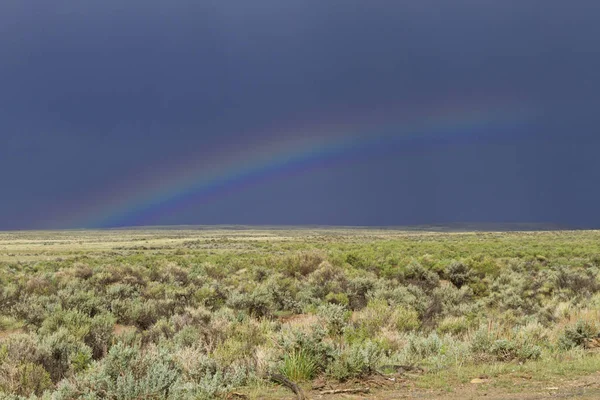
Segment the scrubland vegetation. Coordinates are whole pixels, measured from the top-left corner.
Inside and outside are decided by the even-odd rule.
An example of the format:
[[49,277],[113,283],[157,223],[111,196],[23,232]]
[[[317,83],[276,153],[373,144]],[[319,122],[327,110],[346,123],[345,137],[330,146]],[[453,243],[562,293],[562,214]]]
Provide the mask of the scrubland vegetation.
[[504,366],[544,365],[584,372],[600,369],[600,358],[594,351],[600,332],[600,232],[438,233],[361,230],[199,231],[162,231],[38,232],[0,234],[0,399],[206,399],[267,393],[274,384],[268,379],[274,373],[309,387],[315,379],[334,385],[345,382],[366,381],[372,376],[400,376],[409,370],[414,381],[429,384],[450,371],[501,371]]

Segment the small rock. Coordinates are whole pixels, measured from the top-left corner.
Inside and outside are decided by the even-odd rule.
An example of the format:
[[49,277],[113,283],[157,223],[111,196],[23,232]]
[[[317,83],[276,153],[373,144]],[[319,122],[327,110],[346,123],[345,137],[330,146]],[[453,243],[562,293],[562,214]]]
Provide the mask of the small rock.
[[312,387],[313,390],[318,390],[323,388],[326,386],[326,382],[322,379],[318,379],[313,382]]

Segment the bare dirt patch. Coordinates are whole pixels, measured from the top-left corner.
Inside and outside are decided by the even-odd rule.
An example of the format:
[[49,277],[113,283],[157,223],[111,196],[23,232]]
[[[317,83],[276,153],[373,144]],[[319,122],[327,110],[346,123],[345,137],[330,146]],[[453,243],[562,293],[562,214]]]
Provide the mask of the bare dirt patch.
[[127,334],[133,332],[134,332],[138,329],[134,326],[126,325],[116,324],[113,330],[114,335],[118,336],[119,335]]
[[7,338],[14,335],[20,334],[25,332],[23,329],[19,328],[17,329],[11,329],[3,331],[0,331],[0,340]]
[[[600,371],[595,373],[574,379],[561,379],[551,382],[532,381],[526,377],[517,376],[499,381],[493,378],[474,378],[474,383],[463,384],[447,389],[429,389],[416,387],[415,382],[401,377],[376,376],[363,380],[358,380],[341,384],[337,384],[321,381],[317,381],[303,387],[307,399],[342,400],[390,400],[394,399],[455,400],[467,399],[515,400],[578,399],[590,400],[595,399],[600,399]],[[295,395],[283,388],[270,388],[260,392],[249,393],[246,398],[251,399],[297,399]]]

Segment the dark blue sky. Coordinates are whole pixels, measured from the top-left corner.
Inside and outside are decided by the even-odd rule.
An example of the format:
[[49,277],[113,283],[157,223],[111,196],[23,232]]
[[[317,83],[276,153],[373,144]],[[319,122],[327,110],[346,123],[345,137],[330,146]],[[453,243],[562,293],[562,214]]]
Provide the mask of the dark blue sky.
[[133,184],[137,174],[148,177],[185,159],[222,156],[301,133],[302,129],[273,130],[272,126],[312,125],[336,115],[339,123],[357,110],[385,109],[391,104],[451,102],[455,99],[506,97],[539,110],[539,115],[525,126],[477,140],[444,140],[402,145],[283,176],[275,175],[203,200],[200,195],[183,200],[184,204],[167,204],[132,221],[137,224],[300,224],[399,225],[453,222],[550,222],[573,226],[600,227],[600,137],[598,130],[600,119],[600,3],[596,0],[561,1],[429,0],[384,1],[372,0],[266,0],[80,1],[5,0],[0,3],[0,229],[71,228],[70,214]]

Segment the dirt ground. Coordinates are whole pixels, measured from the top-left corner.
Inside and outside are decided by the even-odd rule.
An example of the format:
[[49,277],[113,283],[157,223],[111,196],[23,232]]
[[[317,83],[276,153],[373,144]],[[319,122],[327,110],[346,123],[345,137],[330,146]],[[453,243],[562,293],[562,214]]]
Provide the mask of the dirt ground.
[[[448,390],[430,390],[416,387],[414,383],[409,381],[385,382],[384,378],[370,380],[360,383],[356,382],[334,388],[327,386],[316,388],[305,388],[306,399],[341,400],[390,400],[394,399],[453,400],[465,399],[508,400],[508,399],[523,400],[572,399],[596,400],[600,398],[600,371],[593,374],[573,379],[559,379],[553,382],[534,382],[521,378],[516,378],[509,381],[496,382],[492,379],[474,379],[473,383],[463,384]],[[267,392],[250,394],[247,399],[279,399],[294,400],[296,396],[282,388]],[[339,390],[368,389],[368,393],[346,393],[328,394],[324,393],[335,389]],[[234,395],[231,399],[242,399],[247,397],[238,397]]]

